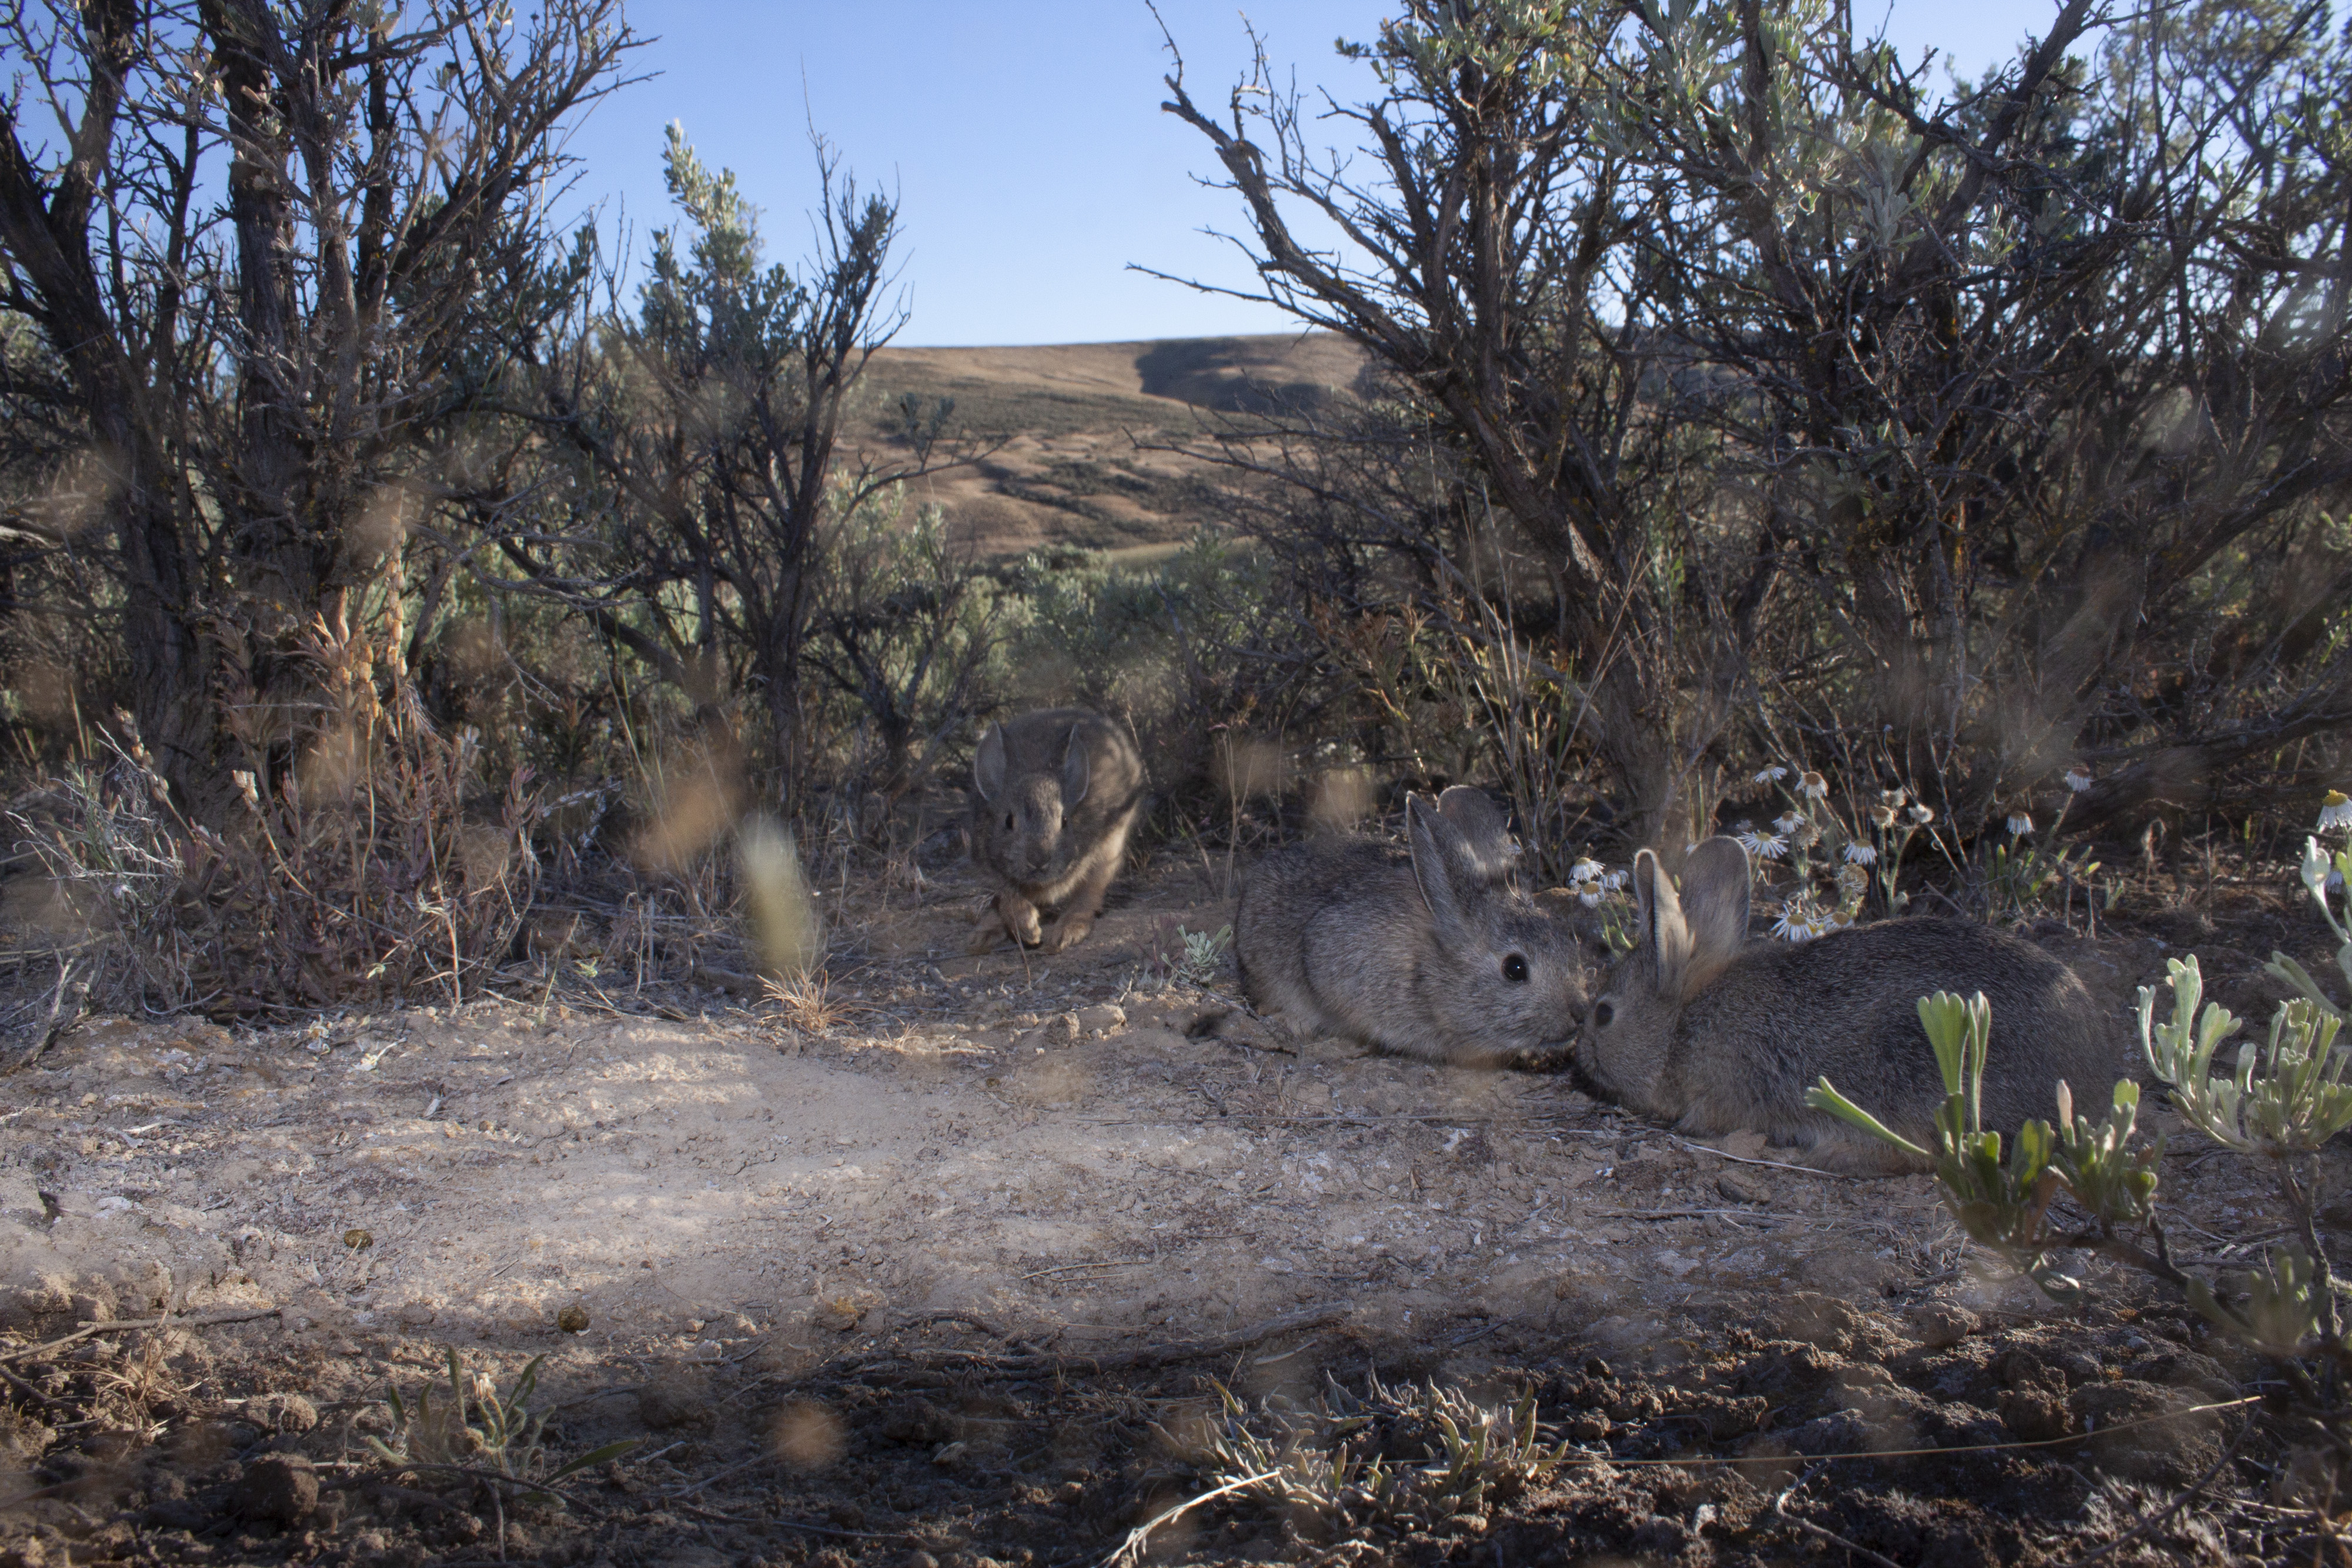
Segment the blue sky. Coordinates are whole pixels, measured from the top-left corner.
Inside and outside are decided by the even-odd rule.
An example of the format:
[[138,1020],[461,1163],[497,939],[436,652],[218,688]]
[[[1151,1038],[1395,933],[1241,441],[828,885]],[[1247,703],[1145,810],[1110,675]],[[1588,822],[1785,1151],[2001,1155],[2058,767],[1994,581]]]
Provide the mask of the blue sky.
[[[1129,263],[1238,286],[1250,280],[1235,252],[1200,230],[1237,225],[1233,198],[1195,183],[1214,169],[1204,141],[1160,110],[1167,58],[1159,25],[1141,0],[630,0],[632,26],[658,40],[634,57],[635,71],[658,73],[600,104],[572,141],[584,165],[575,200],[604,199],[608,238],[625,213],[642,256],[646,230],[671,221],[659,166],[665,124],[677,119],[707,163],[735,170],[776,259],[797,259],[807,246],[806,213],[817,192],[807,128],[822,130],[860,180],[896,190],[901,200],[900,277],[912,314],[897,341],[910,345],[1037,344],[1284,330],[1291,323],[1271,308],[1206,296],[1127,269]],[[1874,14],[1871,0],[1855,0],[1858,22],[1884,14],[1888,34],[1910,54],[1933,44],[1973,73],[2045,25],[2057,0],[1904,0]],[[1377,0],[1271,0],[1244,13],[1303,87],[1329,86],[1339,97],[1363,78],[1331,50],[1335,38],[1368,37],[1384,10]],[[1186,56],[1186,83],[1203,106],[1218,101],[1248,63],[1243,11],[1225,0],[1160,0],[1160,12]]]

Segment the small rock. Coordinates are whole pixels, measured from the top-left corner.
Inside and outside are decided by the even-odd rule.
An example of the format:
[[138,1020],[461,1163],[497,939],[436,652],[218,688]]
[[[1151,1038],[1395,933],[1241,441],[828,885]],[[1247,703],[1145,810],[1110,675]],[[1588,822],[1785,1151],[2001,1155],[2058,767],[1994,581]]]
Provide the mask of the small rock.
[[957,1428],[953,1419],[929,1400],[915,1397],[894,1406],[879,1421],[879,1433],[893,1442],[933,1447],[953,1439]]
[[910,1551],[898,1560],[898,1568],[939,1568],[938,1560],[929,1553],[919,1549]]
[[1716,1176],[1715,1188],[1721,1197],[1735,1203],[1755,1205],[1766,1202],[1767,1195],[1761,1185],[1735,1172],[1726,1171]]
[[432,1325],[437,1313],[433,1306],[424,1301],[412,1301],[403,1304],[395,1311],[395,1317],[404,1327],[421,1328]]
[[1910,1313],[1910,1325],[1922,1343],[1931,1349],[1947,1349],[1959,1343],[1980,1327],[1980,1320],[1971,1312],[1956,1304],[1946,1302],[1929,1302]]
[[674,1368],[656,1376],[637,1391],[638,1418],[651,1430],[663,1431],[707,1419],[711,1404],[709,1382],[701,1375]]
[[259,1423],[281,1434],[305,1433],[315,1429],[320,1421],[315,1404],[299,1393],[268,1396],[257,1404],[253,1413]]
[[1076,1014],[1076,1024],[1084,1030],[1106,1034],[1127,1027],[1128,1020],[1125,1009],[1115,1004],[1103,1004],[1082,1009]]
[[557,1327],[564,1333],[576,1334],[584,1332],[590,1325],[589,1314],[583,1306],[575,1303],[562,1308],[558,1313],[556,1319]]
[[319,1499],[319,1481],[310,1461],[301,1456],[282,1454],[265,1457],[248,1466],[234,1489],[233,1500],[234,1511],[243,1519],[292,1527],[314,1511]]
[[1074,1041],[1080,1036],[1081,1027],[1077,1013],[1065,1012],[1056,1016],[1046,1024],[1043,1032],[1048,1042],[1066,1043]]
[[820,1300],[813,1310],[811,1321],[814,1326],[843,1333],[854,1332],[866,1314],[883,1303],[883,1297],[871,1290],[856,1290]]

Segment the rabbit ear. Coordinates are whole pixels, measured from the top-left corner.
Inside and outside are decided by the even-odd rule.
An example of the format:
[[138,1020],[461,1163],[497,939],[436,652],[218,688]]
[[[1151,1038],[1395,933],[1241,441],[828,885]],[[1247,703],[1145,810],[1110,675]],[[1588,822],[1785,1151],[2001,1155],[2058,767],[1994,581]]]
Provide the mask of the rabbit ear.
[[1442,935],[1454,938],[1463,929],[1463,913],[1455,879],[1462,872],[1461,862],[1467,847],[1462,843],[1460,831],[1423,798],[1409,792],[1406,808],[1412,871],[1417,886]]
[[1500,844],[1508,839],[1507,819],[1484,790],[1459,785],[1447,788],[1437,798],[1436,810],[1474,842],[1489,841]]
[[1710,977],[1738,954],[1747,940],[1750,910],[1750,868],[1747,851],[1736,839],[1716,835],[1695,846],[1686,857],[1683,880],[1683,902],[1693,946],[1693,967]]
[[1007,766],[1002,725],[992,725],[984,734],[975,755],[973,766],[973,785],[982,800],[993,800],[1003,788]]
[[1684,994],[1692,956],[1692,937],[1679,897],[1654,853],[1644,848],[1636,853],[1633,877],[1637,904],[1637,927],[1661,996],[1679,999]]
[[1080,726],[1073,725],[1070,730],[1061,772],[1062,788],[1065,808],[1076,806],[1085,799],[1090,785],[1090,758],[1084,744]]

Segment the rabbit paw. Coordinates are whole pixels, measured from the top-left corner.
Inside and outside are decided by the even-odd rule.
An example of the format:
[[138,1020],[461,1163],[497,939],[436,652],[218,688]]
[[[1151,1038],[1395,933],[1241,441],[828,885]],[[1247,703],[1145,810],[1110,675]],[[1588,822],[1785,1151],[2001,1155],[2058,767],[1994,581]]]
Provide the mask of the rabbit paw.
[[1059,952],[1080,942],[1090,933],[1093,924],[1091,918],[1066,917],[1057,922],[1050,936],[1045,943],[1045,951]]

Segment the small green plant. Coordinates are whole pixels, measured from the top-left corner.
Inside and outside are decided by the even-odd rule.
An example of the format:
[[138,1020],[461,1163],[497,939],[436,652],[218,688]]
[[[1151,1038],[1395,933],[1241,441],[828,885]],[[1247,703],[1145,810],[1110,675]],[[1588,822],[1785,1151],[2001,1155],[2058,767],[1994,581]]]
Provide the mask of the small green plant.
[[[2092,1246],[2109,1252],[2123,1245],[2117,1228],[2150,1224],[2162,1144],[2132,1150],[2139,1097],[2137,1085],[2124,1080],[2114,1085],[2109,1115],[2095,1126],[2074,1110],[2070,1085],[2057,1084],[2058,1129],[2038,1120],[2026,1122],[2004,1155],[2004,1139],[1981,1124],[1981,1087],[1990,1041],[1990,1005],[1980,992],[1970,999],[1942,991],[1918,1002],[1918,1012],[1948,1092],[1937,1114],[1935,1148],[1924,1148],[1888,1128],[1836,1090],[1825,1076],[1807,1095],[1808,1103],[1931,1164],[1945,1205],[1970,1238],[1991,1249],[2054,1297],[2071,1298],[2080,1286],[2053,1265],[2050,1254],[2063,1247]],[[2063,1191],[2091,1216],[2091,1232],[2061,1238],[2049,1228],[2050,1207]]]
[[[2316,1229],[2320,1148],[2352,1124],[2352,1092],[2335,1042],[2340,1021],[2311,998],[2291,998],[2276,1009],[2266,1041],[2242,1043],[2233,1071],[2213,1072],[2215,1054],[2241,1022],[2220,1004],[2206,1002],[2195,956],[2168,962],[2168,1018],[2157,1019],[2157,988],[2140,988],[2137,1015],[2145,1059],[2188,1124],[2231,1151],[2266,1157],[2275,1174],[2293,1239],[2270,1250],[2261,1269],[2200,1279],[2173,1263],[2155,1207],[2162,1143],[2133,1148],[2138,1090],[2126,1080],[2115,1085],[2112,1113],[2097,1127],[2074,1112],[2069,1086],[2057,1085],[2061,1130],[2028,1121],[2004,1159],[2000,1134],[1982,1129],[1978,1111],[1991,1013],[1981,994],[1967,1002],[1944,992],[1920,1001],[1920,1015],[1948,1088],[1932,1151],[1904,1139],[1822,1081],[1807,1095],[1810,1103],[1932,1163],[1943,1202],[1970,1237],[1992,1249],[2055,1298],[2075,1298],[2083,1286],[2057,1270],[2051,1258],[2067,1248],[2095,1251],[2168,1281],[2213,1325],[2273,1360],[2335,1449],[2342,1452],[2352,1413],[2340,1374],[2351,1364],[2329,1262]],[[2083,1208],[2089,1223],[2066,1235],[2051,1230],[2051,1207],[2061,1193]],[[2143,1248],[2125,1233],[2137,1228],[2153,1239]]]
[[[2334,960],[2348,989],[2352,988],[2352,799],[2332,789],[2325,798],[2315,834],[2306,838],[2305,852],[2299,870],[2301,881],[2338,943]],[[2274,951],[2265,971],[2293,985],[2311,1003],[2340,1024],[2346,1014],[2301,964],[2284,953]],[[2347,845],[2331,852],[2323,846],[2320,835],[2340,831],[2347,834]],[[2338,917],[2330,894],[2340,894],[2347,906],[2345,916]]]
[[1144,960],[1147,976],[1162,989],[1185,986],[1206,988],[1216,977],[1220,963],[1233,938],[1230,924],[1213,933],[1189,931],[1171,916],[1160,915],[1153,921],[1149,950]]
[[2315,1153],[2327,1139],[2352,1124],[2352,1086],[2343,1082],[2347,1060],[2334,1050],[2341,1019],[2306,997],[2282,1002],[2273,1015],[2266,1045],[2246,1040],[2240,1048],[2234,1072],[2218,1076],[2209,1071],[2219,1045],[2241,1028],[2241,1021],[2218,1003],[2200,1003],[2203,981],[2193,955],[2168,961],[2167,985],[2174,994],[2170,1019],[2160,1025],[2154,1020],[2155,988],[2140,988],[2138,1011],[2142,1039],[2151,1070],[2172,1088],[2176,1105],[2200,1131],[2240,1153],[2287,1155]]
[[[1391,1387],[1371,1375],[1361,1396],[1328,1379],[1321,1397],[1311,1406],[1272,1395],[1252,1406],[1218,1384],[1222,1409],[1202,1458],[1213,1486],[1248,1480],[1239,1490],[1263,1498],[1295,1522],[1311,1521],[1328,1540],[1347,1537],[1376,1526],[1423,1529],[1454,1517],[1479,1514],[1538,1482],[1568,1456],[1568,1443],[1546,1444],[1539,1437],[1532,1396],[1501,1406],[1488,1406],[1433,1381],[1419,1386]],[[1418,1448],[1420,1459],[1397,1457]]]
[[[531,1414],[524,1403],[532,1396],[543,1356],[533,1356],[502,1395],[488,1374],[466,1372],[454,1346],[446,1349],[448,1402],[436,1409],[430,1383],[420,1388],[413,1403],[404,1399],[395,1385],[386,1393],[394,1429],[390,1442],[372,1436],[366,1441],[380,1458],[395,1466],[488,1471],[499,1477],[543,1487],[625,1454],[636,1446],[636,1438],[609,1443],[551,1469],[542,1443],[544,1417]],[[532,1493],[536,1501],[552,1494]]]

